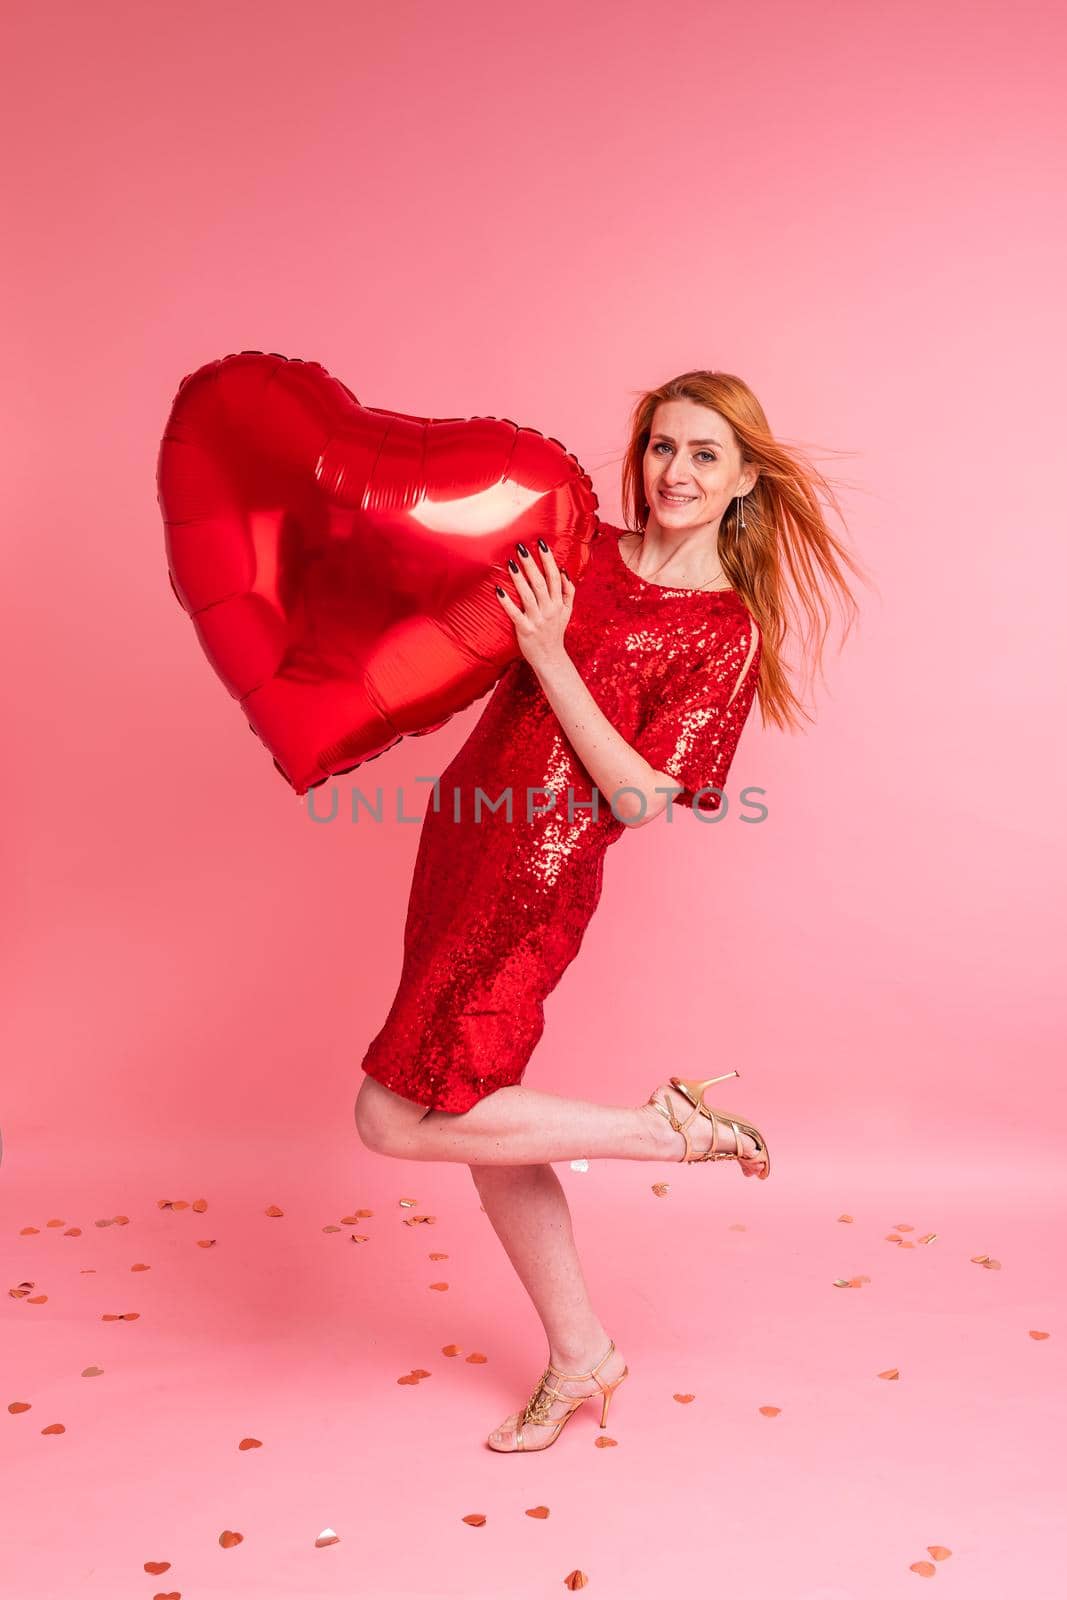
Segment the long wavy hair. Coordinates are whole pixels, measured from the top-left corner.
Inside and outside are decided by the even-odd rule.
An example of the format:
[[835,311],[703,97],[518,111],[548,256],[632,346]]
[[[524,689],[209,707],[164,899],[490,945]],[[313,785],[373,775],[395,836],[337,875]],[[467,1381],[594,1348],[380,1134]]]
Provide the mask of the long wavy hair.
[[644,534],[650,512],[644,493],[644,462],[657,406],[666,401],[685,398],[716,411],[732,428],[744,463],[759,467],[757,482],[743,500],[745,526],[741,529],[737,496],[721,517],[717,552],[724,572],[759,624],[764,639],[757,689],[763,722],[794,729],[813,719],[793,690],[782,649],[790,633],[799,638],[802,661],[809,666],[805,681],[822,671],[822,655],[832,615],[828,594],[839,599],[845,618],[842,645],[859,611],[842,569],[846,568],[865,584],[868,574],[828,527],[819,494],[845,523],[833,485],[798,444],[775,439],[760,401],[742,379],[729,373],[700,370],[685,373],[640,396],[633,408],[630,439],[622,466],[622,497],[625,528]]

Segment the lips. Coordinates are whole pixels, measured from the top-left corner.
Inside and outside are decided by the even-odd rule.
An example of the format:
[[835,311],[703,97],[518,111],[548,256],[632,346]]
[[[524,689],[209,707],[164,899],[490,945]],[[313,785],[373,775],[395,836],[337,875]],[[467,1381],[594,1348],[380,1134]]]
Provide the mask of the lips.
[[680,497],[672,495],[664,491],[659,491],[660,498],[671,504],[682,504],[689,503],[696,497],[688,496]]

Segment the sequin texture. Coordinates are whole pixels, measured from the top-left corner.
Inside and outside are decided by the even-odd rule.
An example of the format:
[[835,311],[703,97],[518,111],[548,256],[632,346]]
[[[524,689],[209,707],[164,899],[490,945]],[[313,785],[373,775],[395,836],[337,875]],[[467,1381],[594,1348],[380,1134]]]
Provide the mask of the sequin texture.
[[[599,790],[593,818],[594,787],[524,657],[505,668],[468,739],[441,776],[438,808],[430,801],[420,833],[406,919],[401,977],[386,1020],[366,1051],[361,1068],[389,1089],[422,1105],[460,1114],[500,1087],[519,1082],[545,1026],[543,1003],[577,953],[601,894],[605,851],[627,828]],[[720,794],[696,795],[708,784],[722,791],[755,695],[761,650],[760,630],[736,591],[673,589],[641,579],[627,565],[618,541],[625,530],[599,523],[575,600],[564,644],[595,700],[617,731],[658,770],[682,785],[673,803],[710,812],[721,810]]]

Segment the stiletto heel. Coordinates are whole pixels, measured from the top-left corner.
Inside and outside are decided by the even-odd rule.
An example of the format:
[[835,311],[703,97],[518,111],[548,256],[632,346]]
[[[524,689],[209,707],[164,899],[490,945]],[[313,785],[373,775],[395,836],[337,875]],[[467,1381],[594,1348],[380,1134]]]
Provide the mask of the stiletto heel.
[[623,1371],[613,1385],[606,1386],[604,1394],[600,1424],[601,1429],[606,1428],[609,1406],[615,1390],[628,1375],[628,1367],[624,1367]]
[[[653,1098],[648,1102],[668,1120],[676,1131],[682,1133],[686,1147],[679,1161],[686,1162],[729,1160],[746,1161],[754,1164],[762,1159],[762,1168],[757,1175],[764,1180],[770,1175],[770,1157],[766,1141],[759,1129],[728,1112],[709,1106],[703,1098],[707,1088],[730,1077],[741,1076],[734,1070],[705,1080],[687,1080],[680,1077],[670,1077],[669,1084],[686,1098],[695,1109],[683,1122],[679,1122],[671,1106]],[[694,1156],[688,1130],[699,1116],[706,1116],[712,1122],[712,1143],[708,1150]],[[718,1149],[720,1118],[732,1127],[736,1149],[729,1152]],[[742,1134],[752,1138],[757,1148],[752,1156],[742,1156]]]

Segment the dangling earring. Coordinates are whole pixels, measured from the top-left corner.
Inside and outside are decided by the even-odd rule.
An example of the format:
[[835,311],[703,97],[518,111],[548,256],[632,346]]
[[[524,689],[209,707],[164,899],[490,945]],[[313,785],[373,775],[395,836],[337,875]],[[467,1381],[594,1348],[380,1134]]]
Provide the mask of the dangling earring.
[[745,529],[746,525],[744,518],[744,496],[738,495],[738,525],[741,530]]

